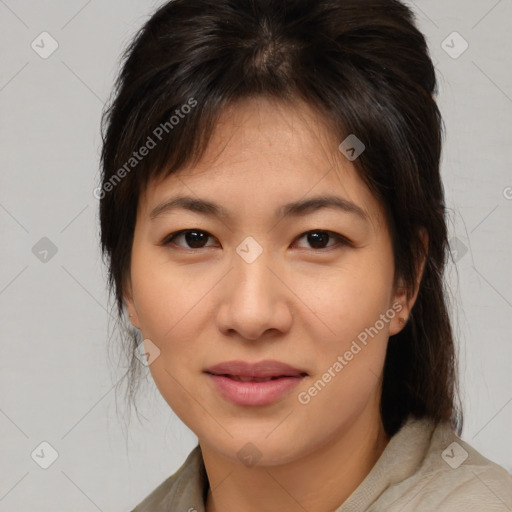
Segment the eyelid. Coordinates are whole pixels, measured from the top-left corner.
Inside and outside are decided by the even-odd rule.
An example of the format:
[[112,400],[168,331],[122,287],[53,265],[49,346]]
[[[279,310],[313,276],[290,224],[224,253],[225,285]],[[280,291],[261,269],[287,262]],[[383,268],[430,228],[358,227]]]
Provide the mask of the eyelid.
[[316,249],[300,248],[302,249],[311,250],[317,252],[326,252],[332,249],[334,249],[342,245],[353,247],[355,247],[354,243],[346,237],[336,232],[330,230],[322,229],[313,229],[305,232],[298,236],[295,240],[298,240],[309,234],[314,233],[326,233],[330,236],[338,239],[339,243],[320,249]]
[[[302,249],[318,252],[326,252],[331,249],[338,247],[340,245],[355,247],[354,243],[346,237],[336,232],[329,230],[318,228],[316,229],[312,229],[302,233],[293,240],[299,240],[305,236],[312,233],[320,233],[318,232],[326,233],[333,237],[337,238],[339,240],[338,244],[319,249],[299,248]],[[171,245],[174,238],[189,232],[198,232],[206,234],[210,238],[216,239],[216,237],[207,231],[199,228],[188,228],[171,233],[167,235],[161,240],[160,245],[165,246]],[[195,252],[201,249],[205,249],[211,247],[211,246],[202,247],[198,249],[190,248],[175,244],[179,248]]]
[[[173,232],[167,235],[161,240],[160,245],[165,246],[171,245],[173,243],[172,239],[184,234],[191,232],[198,232],[206,234],[210,238],[216,239],[216,237],[205,230],[197,228],[188,228],[190,229],[185,229]],[[193,251],[197,251],[200,249],[195,249],[187,247],[182,246],[177,244],[173,244],[182,249]],[[211,246],[200,248],[203,249]]]

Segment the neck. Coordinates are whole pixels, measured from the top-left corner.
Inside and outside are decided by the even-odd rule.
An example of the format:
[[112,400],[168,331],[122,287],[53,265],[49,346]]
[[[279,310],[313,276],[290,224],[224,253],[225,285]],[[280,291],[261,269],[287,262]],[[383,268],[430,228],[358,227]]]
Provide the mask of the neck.
[[363,414],[354,423],[312,452],[289,463],[281,465],[247,467],[240,463],[221,456],[216,452],[201,444],[205,466],[210,484],[206,505],[206,512],[243,512],[276,512],[284,510],[292,512],[323,512],[335,510],[347,499],[366,477],[382,453],[389,440],[384,430],[379,413],[376,419],[371,423]]

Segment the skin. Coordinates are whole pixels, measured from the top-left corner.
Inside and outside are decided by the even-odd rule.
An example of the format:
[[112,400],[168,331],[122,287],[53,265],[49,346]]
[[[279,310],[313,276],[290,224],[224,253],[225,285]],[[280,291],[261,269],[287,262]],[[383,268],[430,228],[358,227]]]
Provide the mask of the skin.
[[[389,441],[379,414],[382,375],[388,338],[403,328],[398,316],[407,318],[416,298],[416,293],[407,301],[404,287],[394,287],[394,262],[390,234],[382,207],[357,174],[352,164],[338,149],[339,141],[322,118],[303,104],[288,106],[260,98],[245,101],[225,109],[202,161],[162,180],[151,182],[139,201],[129,280],[124,298],[134,326],[161,351],[149,368],[159,390],[172,409],[199,439],[210,484],[206,511],[330,511],[341,505],[368,474]],[[251,407],[232,404],[220,395],[203,370],[215,364],[234,359],[256,362],[267,358],[285,362],[309,374],[290,392],[271,405]],[[298,394],[306,391],[347,351],[360,332],[374,324],[395,303],[402,308],[307,405],[299,403]],[[368,222],[341,210],[326,208],[298,217],[280,218],[274,211],[283,204],[319,195],[335,195],[356,204],[368,215]],[[230,213],[227,219],[181,209],[170,210],[151,220],[150,212],[163,201],[180,193],[218,203]],[[184,235],[165,247],[161,240],[183,229],[201,230],[209,234],[198,248],[190,248]],[[253,263],[247,263],[235,250],[248,235],[254,238],[264,251]],[[237,456],[238,451],[250,441],[262,456],[256,465],[248,468]],[[311,230],[332,232],[349,239],[349,246],[335,236],[313,243],[303,234]]]

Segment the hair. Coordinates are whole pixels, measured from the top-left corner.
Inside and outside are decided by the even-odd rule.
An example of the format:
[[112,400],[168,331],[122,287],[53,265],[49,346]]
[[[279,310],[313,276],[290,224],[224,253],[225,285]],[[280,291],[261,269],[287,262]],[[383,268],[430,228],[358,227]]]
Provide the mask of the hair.
[[[101,250],[108,269],[108,284],[120,327],[126,324],[124,302],[139,198],[151,180],[161,179],[200,161],[222,112],[229,104],[260,96],[294,106],[303,101],[332,125],[340,141],[352,133],[365,144],[366,149],[353,163],[357,172],[385,209],[391,233],[396,279],[405,283],[408,299],[417,290],[417,298],[405,328],[389,339],[382,381],[381,416],[387,435],[394,435],[409,416],[449,422],[459,435],[463,426],[459,399],[454,340],[447,307],[448,299],[443,276],[449,251],[443,187],[439,170],[444,126],[435,99],[437,92],[436,76],[424,36],[417,28],[411,10],[397,0],[173,0],[160,7],[136,34],[123,55],[121,69],[102,119],[101,187],[97,189],[100,202]],[[133,354],[140,340],[135,330],[125,325],[123,344],[131,358],[128,373],[130,399],[135,394],[141,365]],[[428,251],[420,239],[421,228],[428,234]],[[418,267],[424,257],[425,265],[418,285]]]

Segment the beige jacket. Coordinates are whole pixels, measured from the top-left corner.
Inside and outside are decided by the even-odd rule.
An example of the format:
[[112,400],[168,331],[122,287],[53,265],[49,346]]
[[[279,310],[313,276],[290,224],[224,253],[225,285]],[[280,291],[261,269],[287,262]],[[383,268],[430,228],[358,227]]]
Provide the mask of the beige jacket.
[[[512,511],[512,477],[501,467],[487,459],[455,435],[448,424],[440,424],[435,429],[429,420],[410,420],[392,437],[379,459],[365,479],[335,512],[501,512]],[[189,455],[182,467],[158,487],[131,512],[205,512],[205,501],[209,486],[199,444]]]

